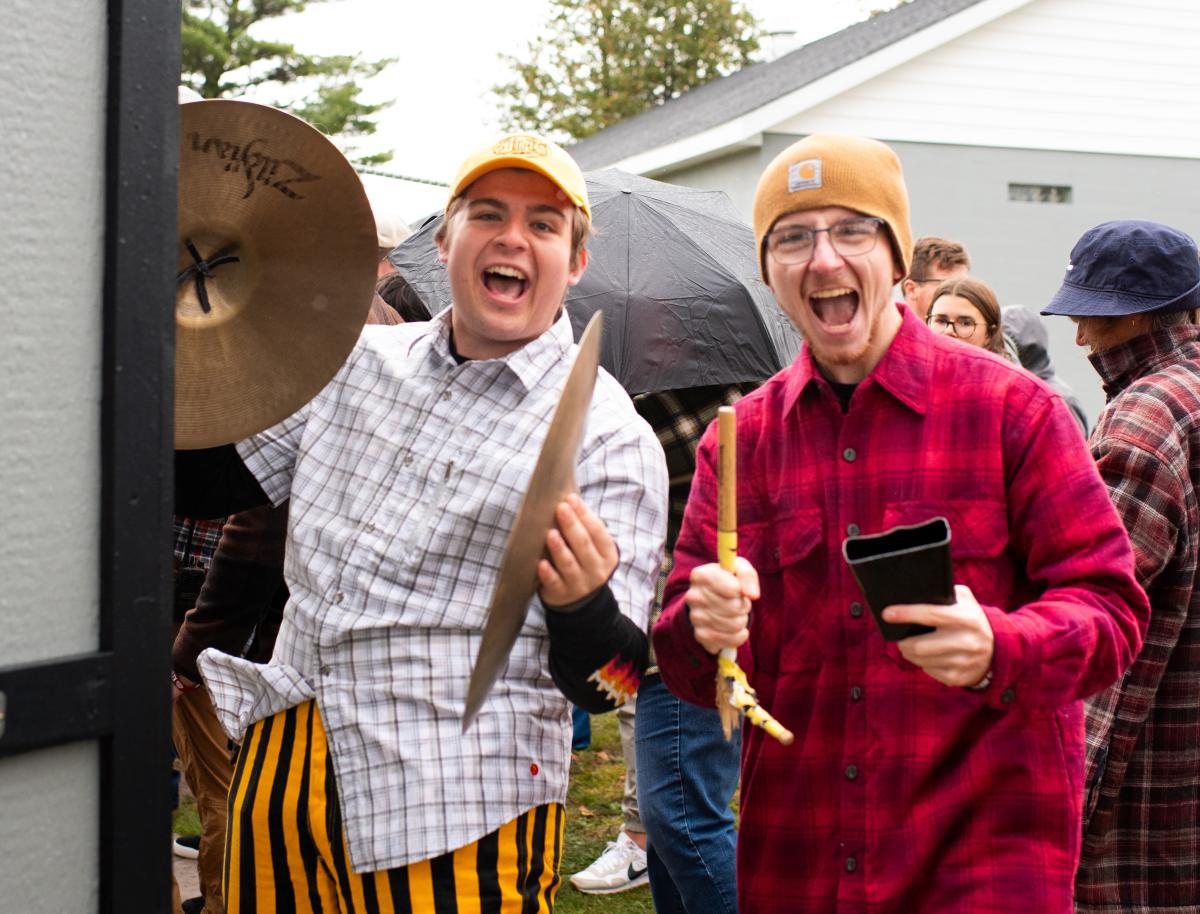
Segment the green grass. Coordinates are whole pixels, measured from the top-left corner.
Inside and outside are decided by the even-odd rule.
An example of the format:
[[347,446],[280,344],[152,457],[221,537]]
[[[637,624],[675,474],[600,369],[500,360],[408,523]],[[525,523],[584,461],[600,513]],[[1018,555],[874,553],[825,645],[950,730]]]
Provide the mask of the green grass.
[[173,813],[173,830],[176,835],[200,835],[200,825],[195,798],[189,793],[180,796],[179,806]]
[[575,890],[567,881],[570,875],[590,865],[603,851],[607,842],[615,840],[622,824],[621,803],[623,788],[624,767],[616,715],[592,716],[592,742],[590,748],[576,753],[572,764],[566,809],[566,822],[562,868],[563,884],[558,893],[555,908],[556,914],[580,914],[586,912],[613,914],[653,914],[654,909],[648,886],[612,895],[586,895]]

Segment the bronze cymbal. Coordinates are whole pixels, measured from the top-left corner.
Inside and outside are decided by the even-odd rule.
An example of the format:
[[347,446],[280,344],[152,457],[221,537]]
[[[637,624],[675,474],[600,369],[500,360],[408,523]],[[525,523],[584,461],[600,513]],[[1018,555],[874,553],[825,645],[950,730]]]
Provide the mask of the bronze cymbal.
[[603,314],[596,310],[579,340],[579,350],[565,383],[503,555],[476,660],[469,683],[463,721],[463,733],[468,729],[505,665],[526,618],[529,604],[537,589],[537,562],[544,556],[546,535],[555,524],[555,508],[567,495],[579,492],[575,477],[575,468],[591,403],[599,362]]
[[357,173],[333,143],[308,123],[277,108],[236,100],[206,100],[181,105],[177,234],[175,447],[183,449],[209,447],[234,442],[272,426],[304,405],[335,375],[356,342],[371,304],[376,268],[376,233],[373,215]]

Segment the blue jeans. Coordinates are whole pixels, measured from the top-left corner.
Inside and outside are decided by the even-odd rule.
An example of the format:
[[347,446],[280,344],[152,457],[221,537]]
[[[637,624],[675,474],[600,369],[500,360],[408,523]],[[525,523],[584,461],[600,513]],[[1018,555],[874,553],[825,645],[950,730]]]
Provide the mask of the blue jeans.
[[741,739],[740,730],[729,743],[724,739],[717,711],[694,706],[676,699],[656,675],[642,682],[637,698],[636,733],[639,808],[648,839],[648,862],[652,896],[657,914],[736,914],[735,845],[734,816],[728,805],[738,782]]

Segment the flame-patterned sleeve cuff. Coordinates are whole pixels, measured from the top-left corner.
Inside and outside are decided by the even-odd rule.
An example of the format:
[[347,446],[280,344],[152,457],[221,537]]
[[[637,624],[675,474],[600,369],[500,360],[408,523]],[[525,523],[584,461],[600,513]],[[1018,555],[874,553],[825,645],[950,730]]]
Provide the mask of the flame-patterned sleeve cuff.
[[613,710],[635,695],[649,661],[648,639],[635,623],[620,613],[615,596],[606,584],[571,613],[547,608],[546,615],[550,641],[550,670],[556,684],[566,697],[589,713],[602,713]]

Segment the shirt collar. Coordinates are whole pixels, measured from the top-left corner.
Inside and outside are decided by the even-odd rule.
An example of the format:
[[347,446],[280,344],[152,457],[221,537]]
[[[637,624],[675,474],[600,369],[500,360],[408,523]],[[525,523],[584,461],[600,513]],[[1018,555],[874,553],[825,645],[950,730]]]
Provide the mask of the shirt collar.
[[[925,414],[932,367],[934,336],[917,316],[902,303],[894,303],[901,313],[902,323],[900,329],[880,361],[862,383],[877,383],[910,409],[920,414]],[[811,387],[833,397],[832,389],[814,362],[809,346],[805,343],[801,348],[785,388],[783,406],[785,414],[790,411],[802,394]]]
[[[479,364],[499,364],[513,374],[528,393],[544,378],[546,374],[572,347],[574,340],[570,321],[564,308],[555,322],[541,335],[520,348],[500,358],[487,360],[471,360]],[[458,364],[450,351],[450,339],[452,306],[439,313],[430,322],[437,326],[432,349],[438,358],[454,366]]]
[[1101,378],[1107,399],[1111,400],[1126,387],[1139,378],[1155,372],[1183,358],[1181,349],[1190,342],[1200,341],[1200,325],[1182,324],[1143,334],[1116,346],[1101,352],[1089,354],[1089,360]]

